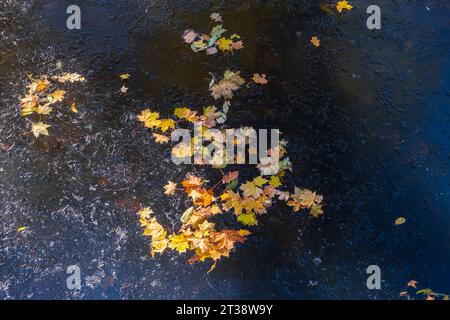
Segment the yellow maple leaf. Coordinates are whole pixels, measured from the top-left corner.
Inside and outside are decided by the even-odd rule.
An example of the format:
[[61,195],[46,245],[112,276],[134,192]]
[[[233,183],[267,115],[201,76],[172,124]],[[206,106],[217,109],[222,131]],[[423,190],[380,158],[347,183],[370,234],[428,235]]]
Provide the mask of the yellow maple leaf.
[[258,198],[261,193],[262,193],[262,189],[258,187],[252,182],[246,182],[246,183],[240,186],[240,190],[242,190],[244,194],[244,197],[251,197]]
[[256,186],[261,187],[268,182],[268,180],[263,178],[262,176],[259,176],[257,177],[252,181]]
[[314,46],[319,47],[320,45],[320,39],[319,41],[318,37],[314,36],[315,37],[312,37],[310,41],[311,41],[311,42]]
[[219,39],[218,42],[219,49],[224,52],[227,51],[231,51],[233,50],[232,45],[233,41],[224,37],[223,37]]
[[213,205],[211,208],[211,212],[213,215],[218,214],[222,212],[219,206],[217,205]]
[[47,96],[47,98],[50,104],[57,103],[55,102],[63,101],[65,93],[67,93],[63,90],[57,90]]
[[345,9],[350,10],[353,8],[348,2],[349,1],[339,1],[336,6],[337,11],[340,13]]
[[171,195],[175,194],[176,190],[177,184],[169,180],[167,184],[164,186],[165,192],[163,193],[167,195]]
[[158,127],[161,123],[161,121],[157,119],[159,119],[159,113],[155,112],[150,111],[152,110],[146,109],[147,110],[143,110],[139,116],[138,114],[137,120],[143,122],[146,127],[151,128]]
[[50,81],[45,78],[41,80],[34,81],[28,86],[29,90],[29,94],[40,93],[46,90],[49,85],[50,85]]
[[190,246],[188,241],[185,236],[185,235],[182,234],[178,235],[172,234],[174,235],[170,235],[168,239],[169,241],[168,247],[173,250],[177,250],[179,254],[186,252],[189,248]]
[[165,238],[158,240],[152,240],[151,251],[152,258],[155,254],[155,253],[159,253],[161,254],[164,252],[168,245],[168,239]]
[[36,109],[36,113],[40,114],[47,115],[51,113],[53,109],[48,105],[50,105],[48,102],[47,104],[41,105],[39,105]]
[[164,144],[169,142],[170,140],[170,138],[166,136],[159,134],[154,133],[152,134],[155,139],[155,143],[156,142],[160,144]]
[[130,78],[130,74],[126,73],[127,74],[122,74],[119,76],[121,80],[128,80]]
[[32,128],[31,129],[32,132],[36,138],[40,136],[40,135],[44,135],[48,136],[49,134],[47,128],[52,127],[49,125],[45,124],[41,122],[37,122],[39,123],[31,123]]
[[196,112],[189,109],[189,108],[184,107],[182,108],[175,108],[174,113],[174,115],[178,117],[180,119],[185,119],[189,121],[190,122],[194,122],[198,120],[198,117]]
[[141,219],[149,219],[152,214],[154,213],[152,209],[149,207],[145,207],[137,212]]
[[159,126],[162,132],[166,132],[169,129],[175,129],[175,121],[171,119],[162,119]]
[[282,184],[279,177],[277,176],[272,176],[270,181],[269,184],[275,188],[276,188],[282,185]]

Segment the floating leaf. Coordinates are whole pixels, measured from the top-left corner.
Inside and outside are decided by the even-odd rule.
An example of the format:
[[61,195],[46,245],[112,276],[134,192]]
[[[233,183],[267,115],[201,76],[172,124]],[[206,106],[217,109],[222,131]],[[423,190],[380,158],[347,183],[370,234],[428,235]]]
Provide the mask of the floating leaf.
[[403,217],[400,217],[395,220],[395,225],[401,225],[405,223],[406,221],[407,220]]
[[250,226],[257,225],[257,221],[253,213],[248,213],[250,214],[242,214],[237,217],[237,221],[238,221],[243,224],[247,226]]
[[320,40],[315,36],[313,36],[310,41],[311,41],[311,42],[315,47],[319,47],[320,45]]
[[266,78],[266,74],[261,74],[255,73],[252,78],[252,79],[255,83],[263,85],[268,83],[268,80]]
[[213,20],[215,22],[222,22],[222,18],[220,14],[218,13],[212,13],[210,16],[211,20]]
[[47,129],[52,126],[46,124],[42,122],[37,122],[39,123],[32,123],[31,126],[32,126],[31,130],[34,135],[36,138],[40,136],[40,135],[44,135],[48,136],[49,134]]
[[78,113],[78,108],[77,110],[76,104],[77,103],[73,102],[70,107],[71,111],[75,113]]
[[353,7],[347,2],[349,1],[339,1],[336,6],[337,11],[340,13],[345,9],[347,10],[351,10]]
[[159,134],[155,133],[152,133],[153,137],[155,138],[155,142],[161,144],[165,144],[170,142],[170,138],[166,136]]
[[164,186],[165,192],[163,193],[167,195],[171,195],[175,194],[176,190],[177,184],[172,182],[173,181],[168,181],[168,183]]

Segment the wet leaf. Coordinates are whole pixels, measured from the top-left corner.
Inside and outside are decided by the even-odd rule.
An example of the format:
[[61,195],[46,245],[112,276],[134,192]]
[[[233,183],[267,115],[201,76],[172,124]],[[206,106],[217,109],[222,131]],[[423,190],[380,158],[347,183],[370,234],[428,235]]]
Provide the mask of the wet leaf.
[[75,113],[78,113],[78,108],[77,110],[76,104],[77,103],[73,102],[70,107],[71,111]]
[[50,107],[50,103],[46,103],[48,104],[40,105],[36,108],[36,113],[44,115],[47,115],[51,113],[53,109]]
[[403,217],[400,217],[396,219],[394,223],[396,224],[394,225],[401,225],[405,223],[406,221],[407,220]]
[[119,76],[121,80],[127,80],[131,77],[130,74],[126,73],[127,74],[122,74]]
[[252,78],[252,79],[255,83],[263,85],[268,83],[268,80],[266,78],[266,74],[261,74],[255,73]]
[[310,41],[311,41],[311,42],[314,46],[319,47],[320,45],[320,40],[315,36],[313,36]]
[[154,133],[152,133],[153,137],[155,138],[155,142],[161,144],[166,144],[170,142],[170,138],[166,136],[160,134]]
[[57,80],[61,83],[70,82],[72,83],[77,82],[82,82],[86,81],[85,77],[84,77],[77,73],[64,73],[64,74],[58,77],[57,76]]
[[252,226],[257,225],[257,221],[254,214],[252,213],[248,213],[250,214],[242,214],[237,217],[237,221],[238,221],[244,225],[248,226]]
[[237,171],[234,171],[230,172],[222,178],[222,182],[223,184],[227,184],[237,179],[239,175],[239,172]]
[[210,16],[211,20],[213,20],[215,22],[222,22],[222,18],[220,14],[218,13],[212,13]]
[[233,41],[229,39],[223,37],[218,40],[218,46],[219,48],[222,52],[231,51],[233,50],[232,43],[233,45]]
[[345,9],[346,10],[351,10],[353,7],[347,2],[349,1],[339,1],[336,6],[337,11],[340,13]]
[[244,194],[244,197],[249,197],[258,198],[261,193],[262,193],[262,189],[258,187],[252,182],[246,182],[246,183],[241,185],[240,190],[242,190]]
[[183,38],[185,42],[190,44],[191,43],[196,39],[197,35],[193,30],[189,29],[187,31],[186,29],[183,35]]
[[63,101],[65,93],[67,93],[63,90],[56,90],[56,91],[48,95],[47,98],[49,102],[50,103],[52,104],[58,102]]
[[167,184],[164,186],[165,192],[163,193],[167,195],[171,195],[175,194],[176,190],[177,184],[169,180]]
[[52,126],[46,124],[42,122],[38,122],[36,123],[31,123],[32,128],[31,129],[32,132],[36,138],[42,135],[48,136],[49,134],[47,129]]

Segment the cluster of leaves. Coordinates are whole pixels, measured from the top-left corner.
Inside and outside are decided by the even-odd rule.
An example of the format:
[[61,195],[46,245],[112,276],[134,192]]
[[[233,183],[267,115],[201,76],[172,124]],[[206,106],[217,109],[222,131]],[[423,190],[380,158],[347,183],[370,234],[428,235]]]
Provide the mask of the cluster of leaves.
[[[433,291],[432,289],[428,288],[418,290],[417,289],[417,284],[419,283],[415,280],[410,280],[407,284],[407,288],[411,288],[416,289],[417,291],[416,291],[411,295],[421,296],[425,298],[425,300],[449,300],[449,294],[439,293]],[[411,296],[407,289],[406,290],[399,293],[400,297],[406,297],[407,299],[411,299]]]
[[[352,10],[353,6],[348,3],[348,1],[339,1],[335,4],[324,4],[320,5],[320,8],[328,14],[333,16],[334,12],[329,8],[335,9],[340,13],[341,13],[345,10]],[[310,41],[312,45],[316,47],[320,47],[320,40],[317,36],[313,36]]]
[[[20,99],[21,104],[21,114],[25,117],[33,115],[38,116],[39,121],[35,122],[31,121],[31,131],[35,137],[39,137],[41,135],[48,135],[48,129],[50,125],[43,123],[40,118],[43,116],[48,115],[53,112],[53,106],[59,102],[63,101],[65,97],[66,91],[57,88],[57,84],[81,82],[86,81],[84,77],[76,73],[64,73],[60,75],[50,77],[46,75],[36,79],[29,76],[32,82],[28,85],[28,92],[24,97]],[[74,102],[70,106],[71,112],[78,113],[75,102]]]
[[[160,114],[149,109],[145,109],[138,115],[137,119],[144,124],[147,128],[159,131],[151,133],[157,143],[164,144],[169,143],[170,138],[164,134],[176,128],[180,121],[186,121],[190,123],[201,121],[204,129],[213,128],[219,124],[223,124],[227,118],[227,114],[231,105],[230,101],[233,97],[233,93],[245,84],[245,79],[241,77],[239,71],[234,72],[230,70],[225,70],[222,80],[217,80],[214,75],[210,82],[209,89],[213,98],[216,99],[224,98],[224,102],[220,111],[215,105],[205,106],[201,114],[186,107],[179,107],[175,108],[172,118],[160,118]],[[182,145],[174,150],[176,156],[181,158],[192,155],[193,150]],[[253,83],[264,85],[269,82],[264,74],[261,75],[257,73],[252,76]]]
[[231,251],[234,247],[235,243],[243,243],[250,234],[249,230],[221,230],[219,231],[215,229],[215,224],[203,219],[201,223],[189,224],[184,224],[178,233],[168,234],[166,230],[157,221],[153,216],[153,211],[147,207],[138,212],[141,226],[144,227],[144,235],[151,238],[151,253],[153,257],[157,253],[162,253],[168,248],[176,251],[181,254],[187,251],[191,251],[195,253],[187,262],[192,263],[199,261],[205,261],[205,259],[212,259],[214,263],[209,271],[214,269],[218,260],[222,257],[228,257]]
[[[219,50],[224,53],[230,52],[244,48],[243,42],[238,34],[232,34],[229,38],[222,36],[227,30],[223,28],[223,24],[219,24],[212,28],[210,34],[200,34],[191,29],[185,30],[183,37],[185,42],[191,45],[191,49],[195,52],[205,51],[207,55],[211,55],[216,54]],[[222,22],[222,17],[216,13],[211,14],[211,19],[216,22]]]
[[[285,174],[293,169],[286,151],[286,142],[282,141],[277,150],[272,149],[268,150],[268,155],[277,154],[279,158],[275,163],[258,164],[257,168],[263,172],[269,167],[275,174],[270,176],[266,175],[260,175],[250,180],[239,182],[239,171],[233,171],[223,176],[221,180],[211,187],[202,178],[192,175],[181,182],[185,194],[192,202],[192,206],[183,213],[180,219],[182,226],[179,232],[167,237],[167,232],[163,232],[155,218],[148,218],[145,227],[147,231],[143,234],[152,237],[152,253],[158,252],[162,253],[166,248],[175,249],[182,253],[188,250],[194,251],[195,255],[189,262],[203,261],[209,257],[215,262],[223,256],[228,257],[229,253],[233,246],[229,246],[226,251],[221,245],[220,250],[213,246],[218,235],[216,231],[208,232],[204,237],[211,235],[214,240],[208,239],[209,246],[203,246],[204,242],[192,236],[193,231],[198,233],[211,224],[208,219],[216,215],[228,212],[233,214],[237,221],[246,226],[255,226],[258,222],[257,217],[266,213],[276,200],[282,200],[296,212],[306,208],[315,219],[323,214],[322,203],[323,197],[310,190],[297,188],[291,193],[283,187]],[[174,115],[179,120],[165,119],[160,119],[159,114],[148,109],[144,110],[138,117],[145,127],[165,133],[169,129],[175,129],[177,124],[183,121],[191,122],[202,121],[204,125],[204,130],[217,125],[217,119],[221,115],[213,105],[204,109],[203,114],[199,114],[186,107],[175,109]],[[178,144],[172,151],[177,157],[193,156],[195,140],[189,145]],[[166,195],[171,196],[177,192],[177,183],[169,181],[164,187]],[[152,132],[156,143],[170,143],[169,137],[158,133]],[[221,232],[223,237],[225,232],[228,236],[245,231],[226,230]],[[167,130],[163,123],[172,120],[171,125]],[[179,251],[172,241],[176,241],[183,250]],[[148,208],[139,212],[142,220],[142,214],[148,212]],[[159,230],[151,232],[147,230]],[[245,241],[245,237],[240,240]]]
[[[247,230],[225,230],[217,231],[210,219],[219,214],[231,213],[237,221],[246,226],[255,226],[258,222],[257,217],[266,213],[276,200],[283,201],[296,212],[306,208],[314,218],[323,214],[322,197],[311,190],[294,187],[293,194],[284,187],[286,173],[293,169],[285,148],[287,143],[283,140],[280,145],[266,151],[272,161],[263,161],[255,167],[260,170],[261,174],[249,180],[239,182],[239,171],[233,171],[223,175],[220,181],[212,186],[200,177],[191,174],[181,182],[182,189],[177,188],[177,183],[170,181],[164,186],[164,195],[173,196],[179,189],[191,200],[192,204],[180,217],[181,226],[178,232],[169,234],[153,215],[153,211],[147,207],[138,212],[141,225],[144,229],[144,235],[151,238],[152,256],[156,253],[162,253],[168,248],[176,251],[180,254],[190,251],[195,254],[189,259],[190,263],[210,259],[214,261],[211,271],[221,257],[228,257],[235,244],[244,242],[251,233]],[[239,73],[226,69],[222,79],[218,80],[213,76],[208,89],[215,100],[224,99],[221,111],[213,105],[204,108],[202,114],[183,106],[174,109],[173,116],[161,119],[159,113],[148,109],[142,111],[136,118],[151,130],[156,143],[167,144],[171,141],[167,134],[183,122],[188,123],[201,122],[202,138],[211,143],[225,143],[214,136],[208,136],[208,129],[222,125],[226,120],[230,102],[235,92],[246,82]],[[234,35],[228,39],[221,36],[226,30],[220,25],[216,25],[209,35],[195,33],[193,30],[186,30],[183,36],[186,43],[190,43],[192,49],[196,52],[205,50],[208,55],[218,52],[217,48],[223,52],[237,50],[243,48],[242,41],[232,42],[240,36]],[[203,156],[207,153],[202,144],[199,150],[195,135],[190,144],[178,144],[172,150],[172,155],[181,158],[189,157],[199,151]],[[269,81],[265,74],[255,73],[252,78],[254,83],[265,86]],[[248,140],[235,137],[235,144],[245,144],[249,152],[256,154],[256,150],[250,145]],[[218,163],[213,162],[213,168],[226,168],[221,158]],[[216,22],[222,21],[220,15],[215,13],[210,16]],[[226,131],[222,126],[217,129],[226,137]],[[234,163],[242,163],[239,158],[235,155]],[[244,133],[252,128],[242,128]],[[273,175],[267,175],[268,169]]]

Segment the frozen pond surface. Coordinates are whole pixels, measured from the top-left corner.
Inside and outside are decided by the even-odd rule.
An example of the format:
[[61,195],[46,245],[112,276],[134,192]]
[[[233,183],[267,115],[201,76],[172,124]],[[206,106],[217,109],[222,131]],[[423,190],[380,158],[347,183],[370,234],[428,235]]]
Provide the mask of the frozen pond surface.
[[[233,298],[344,299],[386,298],[395,299],[411,278],[439,292],[450,292],[450,181],[449,176],[450,144],[449,27],[450,5],[444,1],[422,1],[378,1],[383,13],[382,31],[372,32],[365,27],[365,9],[371,1],[357,1],[355,10],[340,16],[328,16],[319,9],[318,1],[176,1],[77,1],[82,9],[82,30],[70,31],[65,28],[66,8],[73,0],[2,1],[0,5],[0,209],[0,298],[148,299]],[[166,228],[177,228],[180,215],[189,205],[185,196],[171,201],[160,192],[167,180],[179,181],[190,171],[217,181],[218,173],[211,169],[172,165],[167,147],[156,145],[134,117],[147,106],[167,116],[177,104],[199,108],[212,103],[207,90],[210,71],[219,74],[229,67],[244,73],[265,72],[272,78],[269,86],[237,93],[229,117],[230,127],[280,128],[290,143],[290,156],[295,168],[292,180],[296,185],[316,190],[325,196],[326,215],[316,221],[281,204],[274,206],[253,230],[254,234],[208,275],[209,264],[186,265],[187,257],[169,253],[151,259],[148,239],[144,238],[135,213],[141,205],[151,205]],[[64,71],[82,73],[88,80],[86,84],[70,86],[70,97],[78,102],[78,115],[62,110],[50,117],[51,136],[36,140],[25,133],[30,130],[20,113],[18,98],[26,92],[27,76],[54,73],[57,60],[62,62]],[[188,28],[206,32],[213,26],[208,14],[221,12],[226,28],[243,36],[246,47],[235,55],[208,56],[192,53],[179,36]],[[82,269],[83,285],[81,292],[66,289],[66,267],[76,264]],[[382,269],[382,290],[366,289],[366,268],[374,263]],[[131,73],[128,94],[120,94],[120,73]],[[323,42],[320,48],[312,47],[308,39],[318,34]],[[408,220],[403,226],[393,226],[394,219],[402,215]],[[16,232],[21,225],[28,229]]]

